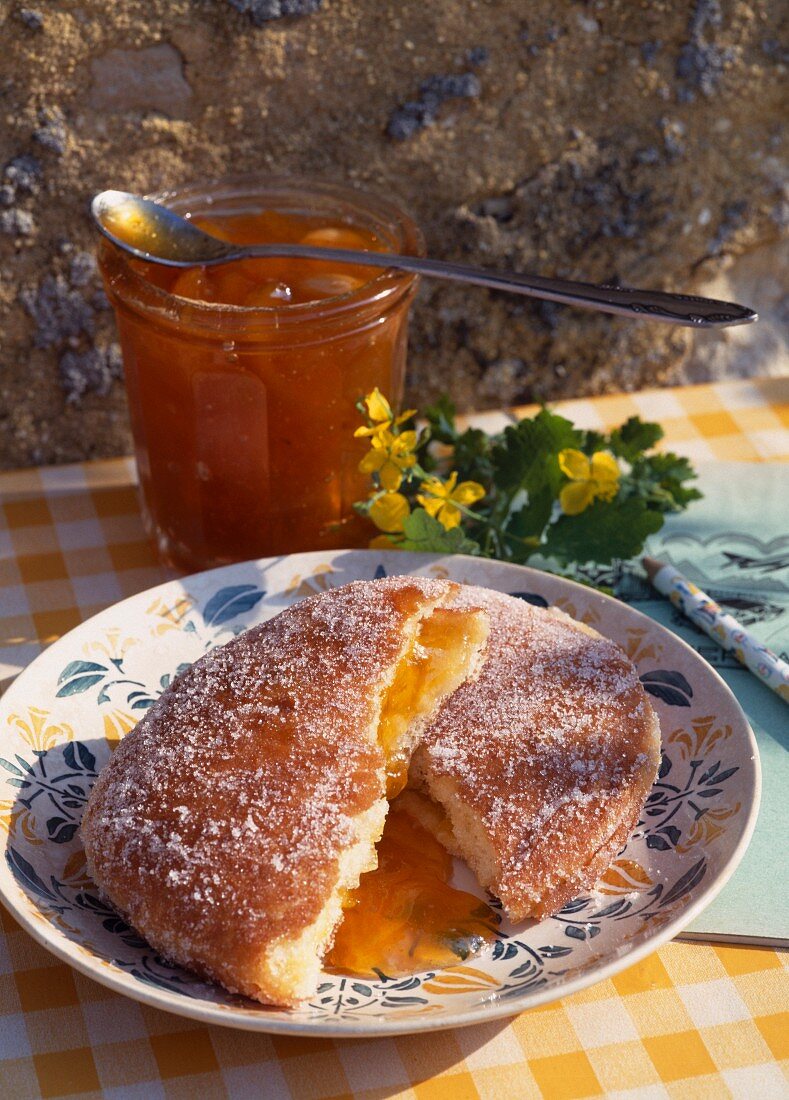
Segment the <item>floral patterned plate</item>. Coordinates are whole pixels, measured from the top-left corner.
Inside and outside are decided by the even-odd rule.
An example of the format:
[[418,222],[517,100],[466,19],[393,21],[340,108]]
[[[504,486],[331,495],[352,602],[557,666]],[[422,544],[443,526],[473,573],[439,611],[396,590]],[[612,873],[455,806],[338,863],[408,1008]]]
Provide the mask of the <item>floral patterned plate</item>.
[[[108,987],[156,1007],[208,1022],[254,1030],[340,1036],[387,1034],[464,1025],[509,1015],[573,992],[634,963],[681,930],[719,891],[744,853],[756,819],[760,783],[756,744],[744,715],[725,683],[695,652],[668,631],[622,603],[575,584],[529,569],[488,560],[391,552],[351,551],[293,556],[239,564],[162,585],[117,604],[78,627],[49,648],[17,679],[0,704],[0,897],[30,934],[58,957]],[[661,720],[664,754],[661,770],[635,833],[598,884],[548,920],[501,926],[498,942],[468,964],[379,982],[326,974],[312,1002],[295,1011],[266,1007],[228,993],[163,960],[102,900],[87,874],[76,830],[92,784],[116,744],[180,670],[209,649],[303,597],[350,580],[409,572],[485,585],[542,605],[552,603],[618,641],[635,663]],[[464,888],[471,889],[469,871],[457,867]]]

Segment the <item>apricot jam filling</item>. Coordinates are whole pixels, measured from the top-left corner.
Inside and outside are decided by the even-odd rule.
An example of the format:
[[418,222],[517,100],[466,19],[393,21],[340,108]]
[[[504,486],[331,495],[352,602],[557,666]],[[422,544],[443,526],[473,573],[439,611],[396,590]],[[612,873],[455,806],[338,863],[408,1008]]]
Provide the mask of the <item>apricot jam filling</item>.
[[348,896],[343,920],[326,961],[328,969],[367,978],[404,976],[421,970],[451,967],[476,954],[495,940],[499,917],[481,898],[450,885],[454,861],[438,841],[395,801],[390,810],[382,838],[378,846],[378,868],[361,876],[359,887]]
[[420,625],[417,635],[401,660],[394,679],[383,702],[377,736],[387,759],[387,798],[391,800],[405,787],[411,746],[405,742],[406,728],[434,709],[438,699],[452,690],[464,679],[471,653],[483,643],[487,634],[487,623],[483,616],[460,609],[436,608]]

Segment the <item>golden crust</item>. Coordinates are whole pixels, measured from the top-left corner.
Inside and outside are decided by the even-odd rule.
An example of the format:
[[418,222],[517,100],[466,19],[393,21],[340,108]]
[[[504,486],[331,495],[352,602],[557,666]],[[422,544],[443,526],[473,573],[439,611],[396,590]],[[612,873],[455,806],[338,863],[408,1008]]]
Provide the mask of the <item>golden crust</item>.
[[512,919],[548,916],[595,881],[625,843],[638,819],[660,763],[660,733],[657,719],[631,662],[615,644],[556,610],[540,609],[513,597],[468,586],[456,602],[483,607],[490,615],[491,629],[485,665],[476,681],[464,684],[445,702],[413,757],[409,779],[446,809],[455,840],[451,847],[465,857],[483,885],[499,896]]
[[[452,583],[403,577],[350,584],[298,604],[202,658],[176,679],[121,745],[95,785],[81,829],[91,875],[114,904],[151,943],[170,958],[219,981],[232,990],[277,1003],[294,1003],[305,990],[294,991],[294,977],[277,959],[278,946],[313,936],[312,957],[325,947],[340,916],[342,875],[352,881],[376,862],[372,846],[379,838],[386,810],[384,754],[375,736],[381,698],[419,619],[459,588]],[[336,906],[324,919],[322,913],[334,890]],[[348,851],[357,853],[343,870],[342,861]]]

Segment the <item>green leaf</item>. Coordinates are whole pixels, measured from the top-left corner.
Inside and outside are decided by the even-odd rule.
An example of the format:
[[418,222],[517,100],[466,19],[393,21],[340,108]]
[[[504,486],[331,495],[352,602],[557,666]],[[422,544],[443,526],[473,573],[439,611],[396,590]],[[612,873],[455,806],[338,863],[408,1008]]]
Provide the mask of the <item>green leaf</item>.
[[562,449],[578,447],[581,441],[581,433],[574,429],[570,421],[553,413],[543,408],[534,418],[521,420],[517,425],[506,428],[492,449],[495,483],[502,489],[524,488],[531,496],[548,486],[555,496],[563,479],[556,456]]
[[621,427],[611,432],[609,446],[613,454],[632,462],[646,451],[651,449],[665,435],[662,427],[658,423],[642,421],[638,416],[632,416]]
[[695,488],[683,484],[697,477],[688,459],[669,452],[640,457],[633,465],[629,480],[632,484],[630,492],[643,497],[656,507],[663,511],[678,511],[684,508],[692,501],[700,498],[702,494]]
[[505,528],[506,533],[520,539],[536,538],[541,536],[552,514],[554,502],[554,495],[547,486],[541,490],[531,495],[527,504],[517,511],[513,513]]
[[470,428],[457,437],[451,462],[451,468],[458,470],[458,481],[470,480],[477,481],[488,489],[494,477],[494,468],[491,459],[491,439],[483,430]]
[[643,499],[635,496],[627,499],[610,502],[597,501],[577,516],[562,515],[548,530],[546,541],[541,550],[546,556],[553,556],[564,564],[572,562],[608,564],[615,559],[629,559],[640,552],[648,535],[657,532],[665,522],[659,512],[649,509]]
[[[476,480],[488,486],[492,478],[492,468],[489,457],[491,438],[481,429],[469,428],[462,432],[458,431],[455,421],[455,406],[448,397],[442,395],[436,403],[425,410],[425,417],[428,423],[428,429],[420,438],[417,449],[418,461],[425,471],[432,472],[438,465],[459,471],[459,480]],[[453,448],[450,455],[437,461],[429,450],[429,442],[437,442]]]
[[456,408],[454,404],[447,395],[441,395],[434,405],[427,407],[424,411],[425,418],[430,426],[432,439],[449,444],[453,443],[458,433],[455,426]]
[[600,432],[591,429],[583,432],[583,442],[580,449],[587,455],[591,456],[597,451],[610,449],[610,444],[609,437]]
[[673,511],[680,511],[685,509],[689,503],[695,500],[701,499],[703,495],[701,491],[695,488],[687,488],[680,486],[671,492],[674,499],[674,506]]
[[402,542],[398,542],[398,549],[425,552],[478,554],[480,549],[479,544],[466,537],[461,527],[446,530],[438,520],[431,516],[422,508],[416,508],[405,520],[403,525],[405,538]]

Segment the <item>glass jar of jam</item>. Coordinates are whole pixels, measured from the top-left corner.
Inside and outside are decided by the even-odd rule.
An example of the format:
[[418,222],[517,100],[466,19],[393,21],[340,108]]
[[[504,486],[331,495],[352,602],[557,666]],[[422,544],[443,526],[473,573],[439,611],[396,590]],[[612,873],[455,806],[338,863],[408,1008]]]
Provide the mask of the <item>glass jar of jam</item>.
[[[289,258],[239,261],[211,268],[172,269],[132,259],[107,240],[101,240],[98,260],[118,325],[146,525],[166,563],[191,571],[265,555],[363,545],[369,536],[368,525],[353,513],[352,503],[366,495],[367,479],[357,469],[367,444],[353,435],[360,422],[356,403],[376,386],[395,403],[401,399],[405,367],[408,315],[417,282],[413,275],[377,268]],[[388,252],[424,255],[422,236],[413,221],[394,204],[344,187],[287,178],[238,178],[151,195],[218,237],[241,243],[307,243]]]

